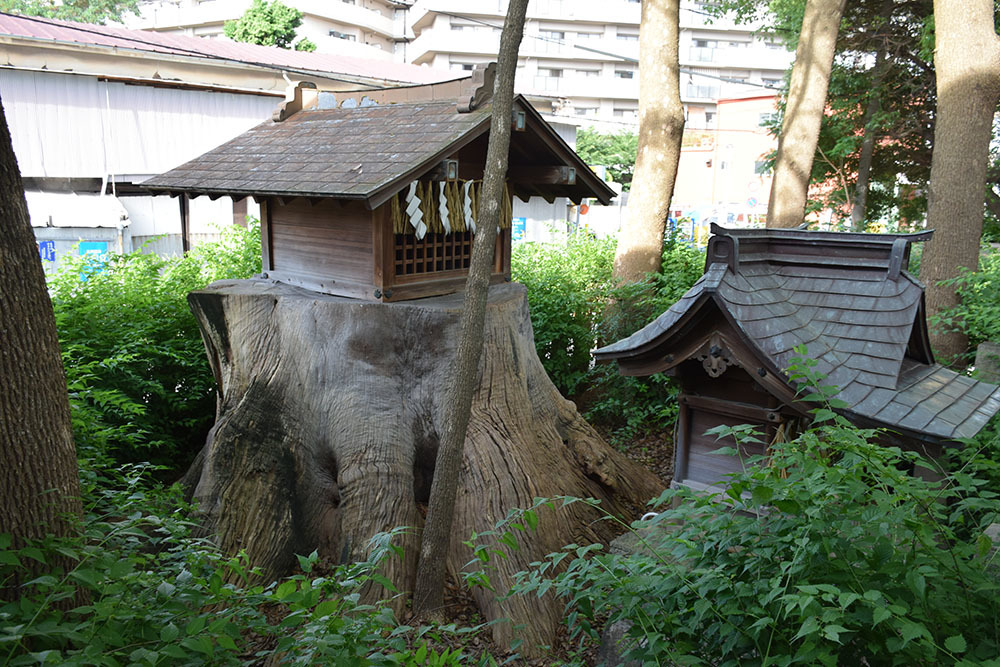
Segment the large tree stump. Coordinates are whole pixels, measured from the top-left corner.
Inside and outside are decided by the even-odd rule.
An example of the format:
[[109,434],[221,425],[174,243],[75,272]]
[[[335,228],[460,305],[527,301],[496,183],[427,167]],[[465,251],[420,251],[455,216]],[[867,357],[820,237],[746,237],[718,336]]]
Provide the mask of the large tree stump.
[[[445,389],[457,340],[461,294],[393,304],[372,303],[321,294],[267,280],[222,281],[189,295],[219,387],[218,416],[207,443],[187,477],[207,528],[227,553],[242,550],[271,578],[286,574],[294,565],[294,554],[315,550],[334,560],[362,557],[370,536],[399,526],[421,527],[420,505],[427,501],[439,435],[443,430]],[[512,508],[529,506],[535,497],[570,495],[601,499],[604,510],[633,519],[664,486],[661,481],[608,446],[551,384],[535,352],[524,286],[513,284],[492,287],[486,318],[484,351],[466,444],[447,569],[457,574],[473,555],[462,543],[474,532],[488,531]],[[540,530],[521,536],[521,549],[506,560],[495,559],[491,580],[501,594],[512,583],[511,575],[569,542],[607,539],[615,528],[580,503],[542,514]],[[485,589],[475,595],[485,619],[510,618],[494,627],[495,638],[503,643],[519,635],[528,647],[552,642],[562,606],[552,599],[513,598],[504,602]],[[400,591],[411,591],[419,549],[418,530],[401,537],[406,556],[386,566],[385,573]],[[512,624],[526,626],[515,633]]]

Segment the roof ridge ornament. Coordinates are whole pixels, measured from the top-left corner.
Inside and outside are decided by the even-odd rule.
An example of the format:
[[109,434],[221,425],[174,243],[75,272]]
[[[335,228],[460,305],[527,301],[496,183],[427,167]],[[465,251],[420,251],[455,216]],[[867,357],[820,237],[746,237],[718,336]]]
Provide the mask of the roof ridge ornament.
[[286,100],[279,105],[272,115],[273,122],[280,122],[288,118],[292,115],[302,110],[304,106],[304,90],[316,91],[317,87],[315,83],[307,81],[300,81],[286,91]]
[[494,92],[497,63],[491,62],[485,65],[476,65],[469,80],[458,101],[457,108],[458,113],[466,113],[476,110],[491,100]]

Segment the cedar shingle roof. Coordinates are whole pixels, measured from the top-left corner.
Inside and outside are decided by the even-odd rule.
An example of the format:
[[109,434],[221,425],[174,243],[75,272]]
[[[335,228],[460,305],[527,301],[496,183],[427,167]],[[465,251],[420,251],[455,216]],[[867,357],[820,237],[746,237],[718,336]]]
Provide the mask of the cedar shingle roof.
[[[145,181],[142,186],[156,193],[206,195],[331,197],[364,200],[373,208],[436,165],[439,161],[489,131],[491,108],[489,104],[469,112],[458,113],[455,101],[434,101],[301,111],[280,122],[268,120],[232,140],[179,167]],[[542,164],[562,163],[576,168],[576,184],[547,186],[550,194],[578,199],[593,196],[608,204],[614,194],[520,95],[514,103],[528,115],[527,131],[513,133],[511,148],[537,156]]]
[[[971,438],[1000,408],[1000,388],[958,374],[932,362],[923,310],[923,286],[903,269],[907,242],[929,238],[929,233],[913,235],[879,235],[789,230],[729,230],[713,225],[713,233],[728,240],[710,244],[707,272],[685,295],[656,320],[629,337],[595,352],[599,360],[617,359],[624,366],[637,359],[666,354],[679,340],[680,327],[700,309],[714,305],[727,315],[743,340],[773,367],[780,370],[787,368],[797,345],[806,345],[826,383],[841,388],[837,396],[850,406],[847,412],[893,429],[903,430],[935,439]],[[713,249],[728,244],[737,249],[724,257]]]
[[284,196],[316,196],[355,199],[366,198],[393,182],[404,183],[442,158],[441,154],[470,134],[487,127],[490,119],[489,108],[458,114],[454,101],[413,104],[398,104],[357,108],[301,111],[280,122],[267,121],[226,143],[181,166],[146,181],[143,185],[155,191]]

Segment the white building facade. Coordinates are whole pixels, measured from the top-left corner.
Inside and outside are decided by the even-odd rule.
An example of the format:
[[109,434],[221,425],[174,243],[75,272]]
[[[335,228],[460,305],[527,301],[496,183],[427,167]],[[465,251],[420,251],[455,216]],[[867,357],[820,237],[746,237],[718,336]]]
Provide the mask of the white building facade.
[[[641,6],[640,0],[530,0],[519,58],[517,86],[550,121],[598,126],[605,130],[632,129],[637,122],[639,83],[637,68]],[[424,65],[437,69],[465,71],[496,58],[507,0],[284,0],[305,14],[298,34],[317,43],[318,51]],[[756,27],[711,17],[703,1],[685,0],[681,2],[680,39],[681,92],[690,129],[714,129],[717,100],[778,87],[793,57],[780,42],[755,32]],[[222,38],[225,21],[239,18],[250,6],[253,0],[150,0],[140,3],[141,16],[129,20],[130,27]]]

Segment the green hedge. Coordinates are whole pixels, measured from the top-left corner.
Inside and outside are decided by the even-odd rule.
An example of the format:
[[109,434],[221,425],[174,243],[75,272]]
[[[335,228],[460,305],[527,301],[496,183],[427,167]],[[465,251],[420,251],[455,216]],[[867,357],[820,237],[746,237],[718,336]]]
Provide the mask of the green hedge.
[[599,239],[583,231],[566,236],[565,242],[517,244],[513,249],[512,264],[513,279],[527,286],[532,322],[538,354],[549,376],[564,395],[577,399],[587,410],[587,418],[626,439],[644,431],[667,426],[675,414],[673,385],[663,376],[628,378],[620,376],[614,364],[593,365],[592,350],[629,335],[657,317],[685,293],[703,273],[704,253],[672,239],[665,244],[661,272],[638,284],[619,285],[613,277],[615,239]]
[[121,462],[148,461],[180,470],[201,447],[215,414],[215,386],[195,319],[187,305],[187,293],[220,279],[249,277],[261,268],[259,228],[254,224],[244,228],[235,226],[224,228],[220,241],[198,245],[183,257],[164,258],[138,251],[101,260],[88,256],[66,258],[49,282],[70,395],[74,426],[79,446],[98,450]]

